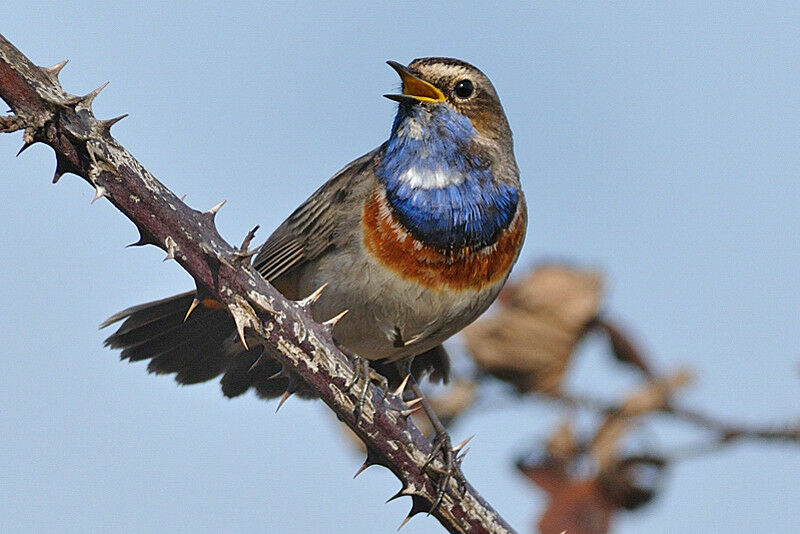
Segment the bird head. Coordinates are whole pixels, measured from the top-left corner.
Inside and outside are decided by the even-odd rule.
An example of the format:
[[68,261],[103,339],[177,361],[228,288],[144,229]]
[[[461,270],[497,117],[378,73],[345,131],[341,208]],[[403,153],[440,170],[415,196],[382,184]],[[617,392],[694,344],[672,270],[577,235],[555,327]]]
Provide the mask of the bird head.
[[421,115],[446,110],[467,118],[478,137],[493,141],[510,139],[511,133],[506,117],[494,87],[486,76],[476,67],[457,59],[432,57],[416,59],[406,66],[394,61],[387,62],[400,76],[402,84],[402,94],[389,94],[384,96],[400,103],[400,112],[406,115]]

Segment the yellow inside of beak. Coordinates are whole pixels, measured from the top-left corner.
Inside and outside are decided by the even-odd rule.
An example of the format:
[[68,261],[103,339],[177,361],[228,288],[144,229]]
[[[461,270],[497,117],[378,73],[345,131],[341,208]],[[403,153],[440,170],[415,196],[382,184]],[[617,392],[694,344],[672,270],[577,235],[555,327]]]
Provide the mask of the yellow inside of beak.
[[425,81],[420,79],[405,71],[398,71],[403,85],[403,94],[417,98],[418,100],[432,102],[440,102],[445,100],[445,95],[435,86]]

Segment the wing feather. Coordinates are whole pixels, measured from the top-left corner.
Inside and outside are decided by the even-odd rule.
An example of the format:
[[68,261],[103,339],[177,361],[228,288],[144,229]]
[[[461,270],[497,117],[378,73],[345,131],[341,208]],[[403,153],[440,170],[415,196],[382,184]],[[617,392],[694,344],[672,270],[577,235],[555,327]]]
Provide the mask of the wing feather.
[[383,147],[379,147],[347,165],[314,193],[281,224],[262,246],[254,261],[254,266],[268,281],[273,281],[280,276],[316,258],[336,243],[337,230],[347,217],[342,216],[352,212],[351,203],[356,197],[353,193],[369,180],[374,180],[373,163]]

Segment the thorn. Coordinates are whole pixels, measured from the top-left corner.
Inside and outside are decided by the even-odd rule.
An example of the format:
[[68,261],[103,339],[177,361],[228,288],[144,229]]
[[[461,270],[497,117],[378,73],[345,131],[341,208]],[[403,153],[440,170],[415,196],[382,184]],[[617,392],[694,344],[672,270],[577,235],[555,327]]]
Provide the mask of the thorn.
[[56,64],[49,67],[47,67],[41,69],[48,75],[56,79],[56,81],[62,69],[65,67],[69,60],[66,59]]
[[[281,366],[281,369],[268,377],[267,380],[268,381],[281,378],[289,376],[284,372],[284,370]],[[263,357],[263,353],[259,358],[259,360]]]
[[212,216],[216,215],[216,214],[226,202],[226,200],[223,200],[208,210],[207,213],[211,214]]
[[[404,496],[411,496],[413,500],[415,494],[415,490],[410,486],[408,486],[404,485],[398,492],[388,499],[387,499],[386,503],[390,502]],[[414,515],[419,512],[415,512],[408,515]]]
[[400,531],[413,516],[409,514],[403,521],[398,528],[397,531]]
[[235,254],[235,258],[239,260],[248,260],[252,257],[259,253],[259,249],[255,249],[255,250],[244,252],[236,252]]
[[349,310],[344,310],[344,311],[335,316],[328,320],[322,323],[323,326],[327,327],[332,330],[339,321],[347,314]]
[[394,396],[398,397],[402,397],[403,394],[406,386],[410,378],[410,374],[409,374],[404,377],[404,378],[398,387],[393,393]]
[[240,261],[247,260],[248,264],[250,258],[258,253],[259,249],[248,251],[248,248],[260,226],[257,225],[249,231],[246,235],[241,244],[238,248],[235,253],[235,258]]
[[186,322],[190,315],[194,310],[200,303],[200,301],[195,297],[191,303],[189,307],[183,320],[183,322]]
[[185,194],[180,197],[180,201],[184,202],[187,196],[187,194]]
[[286,401],[292,394],[291,392],[287,391],[285,391],[276,409],[276,413],[279,411],[282,406]]
[[107,192],[105,188],[102,186],[98,184],[97,186],[96,184],[96,191],[94,196],[92,200],[91,199],[91,203],[92,205],[95,201],[104,196],[106,196]]
[[52,183],[57,183],[60,178],[69,171],[69,165],[66,159],[57,155],[56,158],[56,169],[55,167]]
[[20,154],[21,154],[27,149],[35,143],[31,142],[27,142],[27,140],[19,150],[16,155],[17,158]]
[[165,244],[167,249],[167,256],[161,261],[166,261],[171,259],[175,259],[175,255],[176,247],[174,240],[171,236],[167,236],[165,240]]
[[452,451],[456,452],[460,450],[471,440],[475,437],[475,434],[473,434],[457,445],[452,448]]
[[236,328],[237,334],[242,345],[245,350],[250,350],[245,337],[245,328],[249,327],[259,332],[260,323],[255,311],[243,297],[234,294],[231,303],[227,304],[227,308],[233,318]]
[[245,350],[250,350],[246,342],[244,330],[244,325],[242,321],[235,321],[236,323],[237,334],[238,334],[240,341]]
[[257,225],[251,229],[246,235],[239,249],[242,254],[246,253],[248,249],[250,244],[255,236],[256,232],[260,229],[260,225]]
[[457,460],[460,462],[467,454],[471,449],[471,447],[467,447],[459,456],[458,454]]
[[357,478],[360,474],[373,464],[370,460],[368,456],[367,458],[354,475],[353,479]]
[[34,136],[36,132],[37,131],[33,128],[29,126],[24,129],[23,135],[23,139],[24,143],[29,144],[35,143]]
[[301,300],[297,301],[298,306],[307,310],[318,300],[322,293],[329,284],[326,282],[305,298]]
[[152,241],[144,237],[144,233],[140,232],[140,238],[136,242],[126,245],[126,248],[142,246],[150,244],[153,244]]
[[110,119],[99,121],[102,127],[106,132],[110,132],[111,127],[115,124],[128,116],[128,113]]
[[385,504],[387,504],[392,501],[404,496],[405,496],[404,489],[401,488],[397,493],[388,498],[385,502]]
[[[249,368],[248,373],[252,372],[252,371],[262,363],[264,357],[264,353],[262,352],[259,356]],[[282,370],[277,373],[274,374],[267,378],[267,380],[272,380],[275,376],[275,375],[279,374],[283,371]]]
[[106,82],[96,89],[85,95],[79,98],[80,103],[86,108],[91,108],[93,101],[96,97],[110,82]]
[[75,106],[81,103],[83,97],[74,95],[67,94],[64,98],[57,103],[62,107]]
[[411,494],[411,509],[406,517],[397,529],[398,530],[402,529],[408,521],[410,519],[419,513],[427,511],[430,507],[426,501],[418,495]]
[[417,406],[417,407],[400,411],[400,413],[403,417],[407,417],[414,413],[418,411],[423,407],[421,406]]
[[415,405],[423,400],[422,397],[419,397],[406,402],[405,401],[406,406],[411,407],[415,406]]
[[409,516],[413,516],[419,513],[423,512],[427,512],[427,515],[431,515],[435,508],[422,497],[418,495],[412,495],[412,507],[409,513]]

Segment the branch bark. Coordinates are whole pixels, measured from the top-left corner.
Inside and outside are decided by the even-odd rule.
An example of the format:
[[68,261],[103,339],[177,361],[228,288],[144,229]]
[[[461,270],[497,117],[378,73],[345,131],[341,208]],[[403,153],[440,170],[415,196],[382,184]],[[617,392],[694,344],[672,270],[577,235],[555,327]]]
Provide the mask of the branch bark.
[[[284,298],[251,267],[245,244],[237,250],[225,241],[216,230],[214,218],[219,206],[203,212],[190,208],[165,187],[111,136],[110,127],[122,117],[103,121],[95,118],[90,105],[102,88],[80,97],[63,91],[57,75],[66,62],[47,68],[38,68],[0,34],[0,97],[11,107],[12,115],[0,117],[0,132],[24,131],[24,149],[39,141],[55,149],[57,164],[53,182],[69,171],[81,177],[96,189],[95,199],[105,197],[137,226],[141,236],[135,245],[151,244],[161,248],[193,276],[200,295],[208,295],[225,304],[233,317],[242,341],[252,346],[263,345],[266,355],[278,359],[289,377],[314,393],[365,442],[368,453],[365,465],[379,464],[388,468],[401,480],[402,488],[393,498],[409,495],[413,500],[409,517],[429,510],[436,497],[435,469],[425,472],[422,468],[431,450],[431,443],[414,424],[402,400],[390,394],[385,396],[378,388],[370,384],[364,411],[358,424],[353,416],[357,400],[345,387],[355,373],[350,363],[334,344],[331,335],[334,322],[318,324],[310,317],[310,301],[293,302]],[[431,512],[449,532],[512,532],[511,528],[468,483],[461,494],[453,480],[441,505]]]

